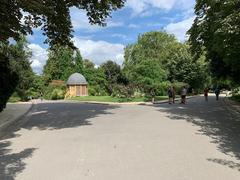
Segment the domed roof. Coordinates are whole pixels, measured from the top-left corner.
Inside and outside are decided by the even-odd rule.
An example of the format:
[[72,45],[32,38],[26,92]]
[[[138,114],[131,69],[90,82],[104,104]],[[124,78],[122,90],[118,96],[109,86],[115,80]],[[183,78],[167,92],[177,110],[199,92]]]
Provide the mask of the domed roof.
[[82,74],[78,73],[75,73],[73,74],[69,77],[67,81],[67,85],[86,85],[87,83],[86,79],[85,78]]

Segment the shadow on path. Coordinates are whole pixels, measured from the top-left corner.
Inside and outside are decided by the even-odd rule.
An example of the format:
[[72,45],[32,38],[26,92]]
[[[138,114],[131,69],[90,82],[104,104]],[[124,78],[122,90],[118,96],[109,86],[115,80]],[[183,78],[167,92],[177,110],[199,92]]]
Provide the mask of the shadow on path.
[[17,174],[21,172],[25,169],[26,164],[22,161],[26,158],[31,157],[33,152],[36,149],[32,148],[29,148],[22,151],[18,153],[11,153],[11,150],[7,148],[9,147],[11,143],[8,141],[4,141],[6,142],[0,142],[0,179],[3,180],[14,180]]
[[[220,101],[216,101],[214,97],[209,97],[209,102],[204,102],[203,97],[200,97],[189,100],[187,104],[185,105],[178,104],[174,105],[159,105],[155,107],[159,107],[161,112],[166,112],[168,117],[173,120],[184,120],[191,123],[201,128],[198,133],[203,134],[208,136],[212,138],[212,143],[216,143],[219,150],[225,154],[232,156],[235,156],[240,161],[240,117],[239,113],[234,111],[230,111],[229,109],[222,99]],[[228,166],[228,167],[240,170],[240,164],[234,162],[221,159],[208,159],[208,161]]]
[[11,147],[11,138],[15,138],[21,135],[16,132],[22,128],[31,130],[34,126],[40,130],[44,130],[48,129],[53,130],[58,129],[78,127],[79,126],[92,125],[91,121],[90,119],[101,115],[112,114],[109,110],[117,108],[119,106],[103,105],[92,104],[76,103],[41,103],[34,106],[31,112],[26,116],[18,120],[5,129],[2,137],[1,135],[0,142],[0,180],[14,180],[17,174],[22,172],[25,169],[26,165],[24,162],[24,159],[31,157],[36,149],[34,148],[27,148],[22,151],[17,153],[13,153]]
[[118,108],[118,106],[108,105],[91,104],[75,103],[41,103],[43,104],[38,104],[37,106],[27,118],[27,122],[23,124],[22,128],[30,129],[34,127],[36,127],[40,129],[40,130],[51,129],[56,129],[69,128],[81,126],[86,125],[92,125],[92,124],[89,119],[105,114],[113,114],[107,110]]

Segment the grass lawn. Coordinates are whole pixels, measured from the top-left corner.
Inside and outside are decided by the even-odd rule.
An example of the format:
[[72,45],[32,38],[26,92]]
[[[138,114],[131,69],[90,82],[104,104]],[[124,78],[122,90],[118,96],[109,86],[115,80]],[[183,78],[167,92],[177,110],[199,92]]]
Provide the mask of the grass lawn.
[[[120,98],[109,96],[87,96],[83,97],[74,97],[69,99],[71,100],[84,101],[88,101],[105,102],[113,102],[117,103],[122,102],[147,102],[151,101],[150,99],[143,97],[128,99],[124,98]],[[156,99],[156,101],[163,100],[165,100],[169,98],[166,96],[158,96],[154,99]]]

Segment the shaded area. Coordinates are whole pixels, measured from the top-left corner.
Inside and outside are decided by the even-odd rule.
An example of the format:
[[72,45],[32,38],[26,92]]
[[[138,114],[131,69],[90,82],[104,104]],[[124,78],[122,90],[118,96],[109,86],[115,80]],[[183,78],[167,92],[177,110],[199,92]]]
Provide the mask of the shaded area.
[[31,113],[27,118],[27,121],[21,126],[24,128],[30,129],[34,127],[36,127],[42,130],[49,129],[56,129],[69,128],[81,126],[86,125],[92,125],[92,124],[89,119],[105,114],[113,114],[107,110],[118,108],[118,106],[108,105],[97,104],[77,103],[41,103],[36,106]]
[[[224,153],[231,156],[235,156],[240,161],[240,114],[236,111],[232,111],[230,107],[224,102],[223,98],[218,101],[215,100],[215,97],[209,97],[209,101],[205,102],[201,96],[197,98],[189,99],[186,105],[179,104],[171,105],[158,105],[159,111],[167,113],[169,118],[173,120],[184,120],[191,123],[201,128],[198,133],[203,134],[208,136],[212,138],[212,143],[216,143],[219,150]],[[227,166],[231,166],[229,162],[225,163],[223,161],[213,160],[221,164],[226,164]]]
[[14,180],[17,174],[21,172],[25,169],[26,164],[22,161],[25,159],[32,156],[33,153],[35,149],[33,148],[29,148],[22,151],[18,153],[11,153],[11,150],[7,148],[10,146],[10,142],[8,141],[5,142],[0,142],[0,179],[3,180]]
[[208,160],[208,161],[222,165],[227,166],[230,168],[235,169],[239,171],[240,171],[240,163],[236,163],[232,161],[221,159],[216,159],[218,158],[212,159],[214,158],[210,158],[206,160]]

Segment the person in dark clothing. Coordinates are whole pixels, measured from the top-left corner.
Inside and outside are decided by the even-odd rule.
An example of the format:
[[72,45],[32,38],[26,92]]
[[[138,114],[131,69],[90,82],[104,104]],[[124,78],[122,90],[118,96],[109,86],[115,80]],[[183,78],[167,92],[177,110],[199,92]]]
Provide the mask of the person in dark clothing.
[[218,102],[220,92],[219,88],[216,88],[215,91],[216,99]]
[[170,86],[167,93],[168,93],[169,100],[169,104],[172,104],[173,92],[172,86],[171,88]]

